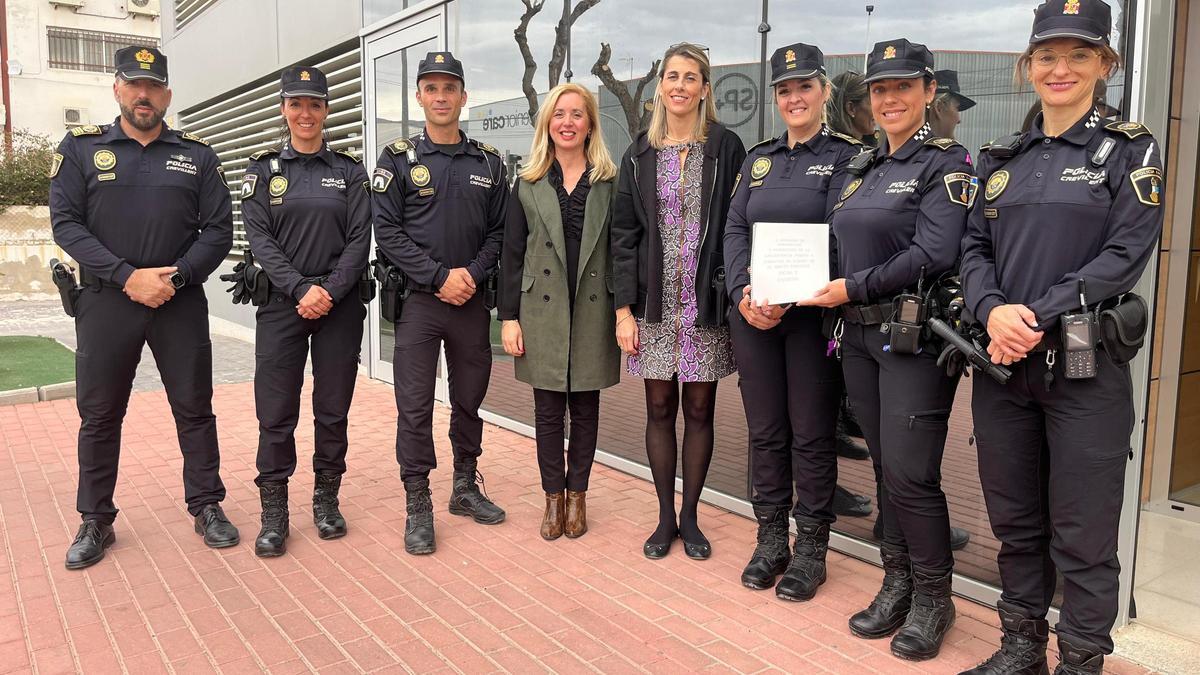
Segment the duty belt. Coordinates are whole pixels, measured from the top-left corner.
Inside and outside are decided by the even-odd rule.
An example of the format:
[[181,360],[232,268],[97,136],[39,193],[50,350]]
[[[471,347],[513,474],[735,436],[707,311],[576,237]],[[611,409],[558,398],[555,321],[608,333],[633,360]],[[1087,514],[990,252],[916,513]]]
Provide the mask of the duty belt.
[[863,325],[868,326],[882,324],[890,318],[893,312],[893,302],[865,305],[845,305],[842,309],[842,314],[845,322],[854,325]]
[[104,286],[115,288],[123,288],[120,284],[102,279],[81,266],[79,270],[81,285],[98,289]]

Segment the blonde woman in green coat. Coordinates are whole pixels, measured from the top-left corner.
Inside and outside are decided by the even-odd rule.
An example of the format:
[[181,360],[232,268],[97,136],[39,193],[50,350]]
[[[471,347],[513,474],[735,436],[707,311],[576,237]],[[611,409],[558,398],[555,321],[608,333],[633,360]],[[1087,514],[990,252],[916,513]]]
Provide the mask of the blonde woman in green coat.
[[[596,98],[579,84],[566,83],[551,89],[539,111],[529,160],[520,173],[508,205],[501,265],[501,290],[499,308],[504,350],[513,357],[516,377],[534,388],[537,455],[546,505],[540,532],[545,539],[582,536],[587,530],[585,496],[596,447],[600,390],[619,382],[620,352],[616,342],[609,243],[609,215],[616,169],[601,136]],[[571,428],[564,459],[565,416],[569,408]]]

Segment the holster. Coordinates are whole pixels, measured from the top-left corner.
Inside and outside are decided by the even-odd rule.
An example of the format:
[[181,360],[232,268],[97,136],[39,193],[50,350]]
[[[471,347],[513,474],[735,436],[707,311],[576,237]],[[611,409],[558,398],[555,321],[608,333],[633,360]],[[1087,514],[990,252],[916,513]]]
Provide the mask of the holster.
[[376,287],[374,278],[372,276],[370,267],[365,267],[357,285],[359,299],[365,305],[373,301],[376,296]]
[[271,292],[271,284],[267,275],[263,269],[250,263],[243,270],[245,287],[250,294],[251,304],[257,308],[269,304]]
[[714,271],[711,285],[715,293],[715,297],[714,308],[719,322],[725,322],[730,309],[731,300],[726,289],[726,271],[724,266],[720,266]]
[[497,305],[499,281],[499,267],[492,269],[485,281],[483,292],[483,300],[485,307],[489,312],[494,309]]
[[76,316],[76,304],[80,293],[82,289],[77,282],[74,271],[70,266],[56,259],[51,259],[50,265],[52,280],[58,290],[64,311],[68,317]]
[[376,252],[377,258],[371,263],[374,279],[379,282],[380,304],[380,313],[383,320],[390,323],[394,323],[399,320],[402,314],[403,304],[410,291],[407,287],[407,279],[401,270],[387,259],[382,250],[377,248]]
[[1129,363],[1143,346],[1149,323],[1149,309],[1144,299],[1133,293],[1127,293],[1113,301],[1102,303],[1098,312],[1100,345],[1108,354],[1114,363],[1118,365]]

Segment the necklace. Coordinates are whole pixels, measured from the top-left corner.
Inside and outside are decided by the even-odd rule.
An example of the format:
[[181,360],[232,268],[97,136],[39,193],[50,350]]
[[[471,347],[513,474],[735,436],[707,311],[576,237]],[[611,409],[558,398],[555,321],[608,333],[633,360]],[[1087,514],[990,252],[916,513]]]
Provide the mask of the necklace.
[[668,134],[665,135],[665,139],[670,142],[677,144],[686,144],[691,142],[691,140],[687,138],[682,139],[674,138]]

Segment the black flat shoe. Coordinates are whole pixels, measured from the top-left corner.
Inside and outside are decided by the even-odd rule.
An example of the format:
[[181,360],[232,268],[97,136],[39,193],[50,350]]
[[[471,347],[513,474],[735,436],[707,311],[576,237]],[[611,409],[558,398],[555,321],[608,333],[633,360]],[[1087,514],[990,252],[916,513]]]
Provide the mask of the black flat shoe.
[[836,515],[848,517],[866,517],[872,513],[872,502],[870,498],[852,493],[839,485],[835,487],[833,503],[833,510]]
[[711,556],[712,552],[710,543],[706,540],[699,542],[689,542],[683,539],[685,554],[690,558],[696,560],[706,560]]
[[662,559],[668,555],[674,541],[678,536],[677,532],[665,543],[658,543],[647,540],[644,544],[643,549],[643,554],[648,558],[653,560]]

